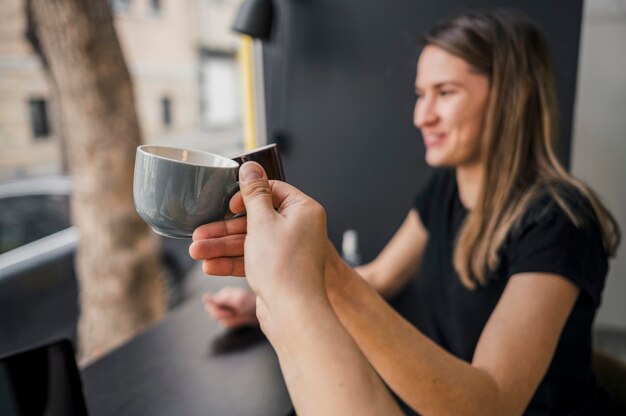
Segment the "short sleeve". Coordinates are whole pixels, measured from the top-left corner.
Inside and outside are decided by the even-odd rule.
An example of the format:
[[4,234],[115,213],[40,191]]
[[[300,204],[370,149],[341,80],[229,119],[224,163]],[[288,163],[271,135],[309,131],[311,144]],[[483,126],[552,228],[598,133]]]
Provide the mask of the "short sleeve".
[[446,189],[450,187],[450,179],[454,173],[447,169],[435,169],[428,179],[418,190],[415,197],[413,206],[417,211],[421,221],[427,230],[431,230],[432,214],[433,210],[440,208],[444,202]]
[[582,293],[586,294],[595,306],[599,305],[608,267],[607,257],[603,245],[599,226],[594,216],[587,215],[579,226],[575,225],[558,204],[551,198],[543,198],[537,203],[533,204],[518,228],[513,232],[507,251],[509,275],[527,272],[541,272],[561,275],[579,287]]

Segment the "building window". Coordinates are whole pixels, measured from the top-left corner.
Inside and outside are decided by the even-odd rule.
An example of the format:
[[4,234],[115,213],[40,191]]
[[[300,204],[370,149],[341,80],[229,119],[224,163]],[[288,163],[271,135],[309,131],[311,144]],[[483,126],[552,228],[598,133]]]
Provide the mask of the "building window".
[[131,0],[109,0],[110,3],[113,11],[116,13],[126,13],[130,10],[131,4]]
[[47,101],[43,99],[31,99],[28,101],[29,113],[30,117],[31,131],[34,138],[39,139],[47,138],[51,134],[49,120],[48,116]]
[[201,103],[201,119],[204,127],[227,126],[233,126],[241,122],[241,100],[238,64],[234,53],[230,54],[208,50],[202,50],[200,58],[200,86],[199,90]]
[[163,125],[167,128],[171,127],[172,123],[172,116],[171,99],[168,97],[163,97],[161,100],[161,109],[162,121]]
[[159,14],[161,11],[161,0],[151,0],[150,3],[151,11],[155,14]]

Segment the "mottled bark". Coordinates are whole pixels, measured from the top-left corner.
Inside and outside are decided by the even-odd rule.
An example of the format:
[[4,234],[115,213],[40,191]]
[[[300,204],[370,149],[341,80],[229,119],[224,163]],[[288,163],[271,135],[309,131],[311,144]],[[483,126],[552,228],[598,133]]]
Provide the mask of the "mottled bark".
[[79,351],[84,364],[123,342],[164,314],[165,304],[161,282],[157,240],[136,214],[132,200],[132,180],[135,150],[141,140],[131,81],[114,28],[111,10],[106,0],[28,0],[35,31],[58,95],[74,188],[72,205],[73,221],[79,227],[81,238],[76,261],[80,290]]

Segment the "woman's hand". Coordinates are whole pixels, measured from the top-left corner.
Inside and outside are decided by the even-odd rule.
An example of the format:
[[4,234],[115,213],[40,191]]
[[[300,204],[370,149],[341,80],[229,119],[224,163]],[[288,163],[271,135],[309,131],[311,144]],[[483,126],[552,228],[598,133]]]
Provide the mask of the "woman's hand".
[[218,321],[220,325],[226,328],[234,328],[242,326],[249,326],[258,325],[258,320],[256,316],[256,296],[253,292],[241,287],[232,286],[223,288],[215,294],[207,293],[202,298],[205,309],[212,318]]

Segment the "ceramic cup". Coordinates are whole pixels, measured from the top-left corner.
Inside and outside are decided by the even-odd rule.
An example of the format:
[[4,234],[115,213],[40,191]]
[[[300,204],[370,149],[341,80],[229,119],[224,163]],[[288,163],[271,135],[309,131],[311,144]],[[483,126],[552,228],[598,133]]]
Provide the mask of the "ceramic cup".
[[137,148],[133,187],[135,207],[141,218],[151,226],[155,232],[166,237],[179,238],[190,238],[197,227],[207,223],[229,218],[233,215],[228,208],[229,200],[239,189],[238,178],[239,162],[254,160],[261,164],[266,170],[270,179],[283,179],[281,162],[275,144],[260,148],[231,159],[207,152],[155,145],[142,145]]

